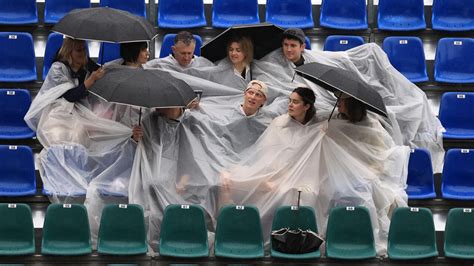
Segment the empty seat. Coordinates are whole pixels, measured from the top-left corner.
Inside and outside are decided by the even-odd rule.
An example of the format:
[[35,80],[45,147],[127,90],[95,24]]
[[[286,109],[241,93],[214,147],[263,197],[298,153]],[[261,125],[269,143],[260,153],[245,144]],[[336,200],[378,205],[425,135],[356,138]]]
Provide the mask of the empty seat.
[[23,24],[31,24],[38,23],[38,15],[36,3],[36,0],[0,0],[0,24],[20,25]]
[[0,224],[0,255],[18,255],[33,254],[35,251],[35,241],[33,221],[30,207],[26,204],[9,204],[1,203],[0,206]]
[[421,30],[426,28],[426,25],[424,13],[424,0],[380,0],[378,7],[378,28],[382,30],[403,31]]
[[434,73],[435,80],[439,82],[456,83],[474,83],[474,53],[472,52],[474,49],[474,39],[470,38],[443,38],[439,40],[436,51]]
[[468,200],[474,200],[474,176],[472,173],[472,167],[474,164],[474,150],[464,149],[451,149],[446,153],[445,160],[443,169],[441,190],[443,198],[449,199]]
[[102,212],[98,237],[97,251],[102,254],[123,255],[132,255],[143,254],[147,252],[146,232],[143,209],[140,205],[132,204],[129,205],[121,204],[119,205],[107,205]]
[[326,255],[330,258],[343,259],[363,259],[374,258],[376,254],[373,232],[369,212],[367,208],[362,206],[356,207],[352,207],[337,207],[330,210],[328,221],[326,245],[327,251]]
[[[176,35],[177,34],[166,34],[163,39],[160,51],[160,58],[162,58],[166,57],[172,53],[172,47],[174,44],[174,39]],[[195,34],[193,34],[194,38],[196,42],[194,54],[198,56],[200,56],[201,52],[202,40],[200,36]]]
[[31,148],[27,146],[0,145],[0,196],[17,196],[34,195],[36,192],[36,181],[33,154]]
[[113,8],[127,11],[138,16],[146,17],[146,7],[145,0],[100,0],[100,6]]
[[474,223],[474,214],[472,208],[451,208],[448,214],[445,226],[444,236],[444,249],[446,257],[462,259],[474,259],[474,227],[472,226]]
[[63,39],[64,38],[62,34],[56,33],[51,33],[48,37],[46,45],[44,58],[43,63],[43,72],[42,76],[43,80],[45,79],[56,55],[62,45]]
[[314,24],[312,12],[312,5],[311,0],[267,0],[266,7],[266,22],[268,22],[284,28],[313,28]]
[[160,233],[160,249],[159,251],[162,256],[169,256],[187,258],[205,257],[209,256],[209,248],[206,225],[203,207],[196,205],[168,205],[165,210]]
[[424,82],[429,80],[427,73],[423,45],[421,39],[417,37],[386,37],[383,42],[383,49],[387,55],[392,65],[409,80],[412,82]]
[[238,206],[230,205],[222,208],[218,217],[217,222],[215,238],[215,255],[218,257],[222,257],[238,259],[251,259],[262,258],[264,255],[263,239],[259,213],[258,209],[252,206]]
[[390,259],[406,260],[428,258],[438,256],[438,253],[436,243],[436,234],[431,210],[427,208],[415,208],[404,207],[400,208],[396,208],[392,216],[390,226],[388,240],[388,255]]
[[226,28],[230,27],[234,25],[245,24],[255,24],[260,22],[258,10],[258,0],[214,0],[212,7],[212,26],[216,28]]
[[91,5],[89,0],[66,0],[68,1],[60,0],[45,0],[44,9],[44,22],[49,24],[53,24],[58,22],[63,16],[69,12],[74,9],[83,8],[89,8]]
[[0,114],[2,114],[0,117],[0,139],[23,139],[35,137],[35,132],[28,127],[24,120],[24,117],[28,110],[31,104],[31,97],[29,91],[24,89],[0,89]]
[[445,92],[441,98],[439,112],[439,119],[446,131],[443,133],[443,137],[449,139],[474,139],[474,93],[470,92]]
[[325,41],[323,50],[326,51],[335,51],[333,52],[341,51],[345,51],[358,46],[364,44],[364,39],[360,36],[338,35],[332,35],[327,37]]
[[[295,230],[299,229],[304,230],[311,230],[316,233],[318,232],[317,227],[315,213],[313,208],[308,206],[300,206],[299,208],[295,208],[295,206],[280,206],[276,211],[273,219],[272,226],[272,231],[277,230],[283,228],[289,228]],[[311,259],[320,257],[320,252],[319,250],[312,252],[300,254],[295,254],[283,253],[271,248],[270,252],[272,257],[278,258],[291,259]]]
[[353,0],[349,1],[345,0],[323,0],[322,2],[320,18],[320,26],[325,27],[338,29],[353,30],[362,30],[368,28],[366,2],[365,0]]
[[417,149],[412,149],[410,156],[408,168],[408,172],[407,185],[406,191],[409,199],[426,199],[435,198],[436,196],[434,185],[434,180],[432,164],[430,154],[428,150],[424,149]]
[[88,254],[92,252],[90,237],[90,230],[87,211],[84,205],[76,204],[52,204],[48,206],[45,216],[42,239],[42,248],[41,253],[51,255],[79,255]]
[[457,31],[461,31],[474,30],[474,1],[470,0],[434,0],[432,10],[432,27],[434,30]]
[[160,0],[158,4],[158,17],[157,19],[159,28],[189,28],[206,26],[206,20],[204,10],[204,5],[203,0]]
[[306,35],[305,37],[305,49],[311,50],[311,44],[310,40]]
[[105,43],[105,42],[100,45],[100,48],[98,58],[98,63],[100,64],[104,64],[108,62],[116,59],[121,58],[120,51],[120,44],[116,43]]
[[20,82],[33,81],[37,79],[36,69],[35,54],[32,35],[30,33],[14,32],[0,32],[0,82]]

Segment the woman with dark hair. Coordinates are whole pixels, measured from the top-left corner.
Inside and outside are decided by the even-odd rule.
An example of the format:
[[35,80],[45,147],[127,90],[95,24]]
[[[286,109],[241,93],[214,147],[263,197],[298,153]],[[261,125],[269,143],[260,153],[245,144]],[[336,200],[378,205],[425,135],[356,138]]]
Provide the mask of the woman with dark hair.
[[289,98],[288,111],[288,115],[295,120],[301,123],[301,124],[305,124],[309,122],[314,116],[315,118],[316,110],[314,105],[316,97],[314,93],[311,89],[303,87],[299,87],[294,89]]
[[363,103],[352,97],[346,94],[340,93],[342,94],[339,98],[337,105],[339,113],[338,118],[342,119],[347,120],[352,123],[362,122],[367,116],[367,106]]
[[124,43],[120,44],[120,55],[123,60],[122,65],[125,65],[135,67],[139,67],[147,62],[149,57],[148,44],[147,42],[132,42],[130,43]]

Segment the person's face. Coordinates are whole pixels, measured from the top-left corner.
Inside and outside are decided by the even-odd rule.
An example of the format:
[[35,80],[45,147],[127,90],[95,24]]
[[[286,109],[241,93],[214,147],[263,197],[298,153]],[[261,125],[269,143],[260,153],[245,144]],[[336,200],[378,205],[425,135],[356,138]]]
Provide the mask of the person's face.
[[282,49],[284,54],[287,59],[293,62],[297,62],[300,59],[305,48],[305,44],[300,44],[300,42],[296,40],[290,39],[284,39],[282,43]]
[[310,105],[309,104],[305,104],[301,96],[294,92],[289,96],[288,113],[289,115],[295,118],[301,117],[305,117],[304,116],[306,112],[310,107]]
[[174,58],[178,61],[179,65],[183,67],[187,67],[191,62],[194,56],[195,44],[196,43],[192,42],[188,45],[181,41],[178,41],[173,47],[172,45],[172,49],[174,56]]
[[245,91],[244,96],[244,101],[243,105],[244,109],[251,110],[255,111],[252,113],[254,113],[265,103],[266,99],[265,95],[262,92],[258,91],[262,88],[257,84],[253,84],[250,88]]
[[72,62],[73,66],[76,67],[81,67],[84,62],[86,58],[86,51],[85,42],[80,41],[74,43],[74,47],[71,54]]
[[241,48],[240,44],[237,42],[232,42],[228,50],[228,56],[230,60],[234,65],[238,64],[242,64],[245,58],[245,55]]
[[145,48],[141,50],[139,54],[137,60],[137,64],[138,62],[141,66],[141,64],[145,64],[147,62],[149,57],[149,53],[148,48]]
[[347,102],[345,98],[340,98],[337,103],[337,105],[339,113],[347,115]]

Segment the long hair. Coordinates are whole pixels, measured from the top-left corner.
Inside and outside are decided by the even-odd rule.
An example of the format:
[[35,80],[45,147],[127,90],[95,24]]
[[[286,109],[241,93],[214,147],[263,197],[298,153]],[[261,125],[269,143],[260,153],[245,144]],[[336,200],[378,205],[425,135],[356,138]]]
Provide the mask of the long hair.
[[352,123],[356,123],[362,121],[367,115],[367,106],[363,103],[359,101],[352,97],[348,97],[350,98],[345,98],[343,104],[344,104],[346,109],[346,113],[340,113],[339,116],[343,119],[345,119]]
[[147,49],[148,47],[148,43],[146,42],[132,42],[128,43],[121,43],[120,46],[120,55],[124,60],[124,62],[135,63],[137,62],[140,53],[143,49]]
[[[72,66],[72,53],[75,47],[79,45],[85,46],[86,45],[85,41],[81,40],[76,40],[69,37],[67,37],[63,39],[63,41],[62,45],[60,48],[56,56],[55,61],[59,61],[69,66]],[[87,63],[87,55],[82,63],[81,61],[81,68],[85,70]]]
[[245,65],[250,65],[253,60],[254,49],[253,44],[250,38],[245,36],[235,35],[234,35],[228,40],[227,45],[227,51],[228,51],[232,43],[235,42],[239,44],[242,51],[245,56],[244,61]]
[[305,105],[308,104],[310,105],[310,108],[306,111],[304,119],[304,125],[314,117],[316,113],[316,109],[314,105],[316,97],[315,96],[314,91],[308,88],[304,87],[298,87],[293,90],[294,93],[296,93],[302,98]]

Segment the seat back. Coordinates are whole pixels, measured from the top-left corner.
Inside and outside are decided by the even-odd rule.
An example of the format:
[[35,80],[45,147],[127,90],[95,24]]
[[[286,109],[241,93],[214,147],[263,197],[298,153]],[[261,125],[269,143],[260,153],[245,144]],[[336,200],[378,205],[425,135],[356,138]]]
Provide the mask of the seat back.
[[472,52],[474,49],[474,39],[470,38],[443,38],[440,39],[436,50],[434,72],[435,80],[439,82],[466,83],[474,83],[474,53]]
[[384,30],[416,30],[425,29],[426,25],[424,13],[424,0],[380,0],[378,7],[378,28]]
[[31,148],[26,146],[0,145],[0,196],[11,196],[32,195],[36,193],[36,181],[33,154]]
[[313,208],[308,206],[300,206],[299,208],[295,208],[295,206],[280,206],[276,211],[273,219],[272,226],[272,230],[276,230],[287,227],[291,229],[295,229],[310,230],[317,233],[318,232],[317,227],[315,213]]
[[36,66],[35,55],[32,36],[30,33],[18,32],[0,32],[0,82],[23,82],[36,80]]
[[24,117],[28,110],[31,104],[31,97],[29,91],[25,89],[0,89],[0,113],[2,114],[0,117],[0,126],[17,126],[26,127],[26,124],[24,120]]
[[472,167],[474,164],[474,150],[466,149],[460,149],[454,148],[448,150],[445,156],[445,159],[442,176],[442,189],[447,186],[470,187],[473,193],[474,191],[474,175]]
[[212,23],[214,27],[221,27],[225,26],[228,27],[239,24],[244,24],[259,23],[258,0],[214,0],[212,7]]
[[[177,34],[166,34],[163,39],[160,51],[160,58],[162,58],[166,57],[172,53],[172,48],[171,48],[174,44],[174,39],[176,35]],[[196,42],[194,53],[196,56],[200,56],[201,54],[202,39],[199,35],[193,34],[194,38]]]
[[57,23],[63,16],[69,12],[74,9],[83,8],[90,8],[91,6],[90,0],[66,0],[68,1],[60,0],[45,0],[44,13],[44,22],[52,24]]
[[116,59],[121,58],[120,53],[120,44],[116,43],[109,43],[103,42],[102,44],[101,42],[98,58],[98,63],[100,64],[104,64],[108,62]]
[[307,28],[314,27],[314,23],[312,13],[312,5],[311,0],[267,0],[266,7],[266,21],[282,27],[292,27]]
[[43,63],[43,75],[42,73],[43,80],[45,79],[56,55],[62,45],[63,39],[64,38],[62,34],[53,32],[48,37],[46,45],[44,58]]
[[35,0],[17,0],[13,1],[9,0],[0,0],[0,24],[7,24],[14,25],[27,24],[38,23],[38,15],[37,8]]
[[439,112],[439,117],[440,121],[444,127],[448,129],[451,128],[474,129],[474,93],[470,92],[444,92],[441,98]]
[[146,7],[145,0],[100,0],[100,6],[113,8],[127,11],[135,15],[139,16],[146,17]]
[[364,40],[361,36],[339,35],[332,35],[327,37],[325,41],[323,50],[326,51],[345,51],[358,46],[364,44]]
[[474,1],[458,0],[434,0],[432,7],[432,28],[436,30],[459,31],[474,30]]
[[10,255],[31,254],[35,252],[35,246],[34,229],[32,215],[30,207],[26,204],[12,204],[0,203],[0,221],[0,255]]
[[[434,193],[434,182],[433,169],[432,165],[431,158],[429,151],[425,149],[418,148],[411,151],[409,161],[408,170],[408,174],[407,183],[408,187],[416,186],[417,187],[424,187],[427,192]],[[409,190],[408,193],[409,198],[411,197]]]
[[320,24],[321,26],[326,27],[340,29],[354,30],[361,29],[368,29],[367,17],[366,0],[354,0],[350,1],[342,0],[323,0],[321,5]]
[[465,258],[474,258],[474,227],[472,226],[474,223],[474,213],[472,209],[464,208],[452,208],[449,212],[447,217],[444,234],[444,248],[446,257]]
[[203,0],[160,0],[158,4],[158,14],[157,18],[159,27],[170,28],[187,28],[192,27],[205,26],[205,22],[204,5]]

